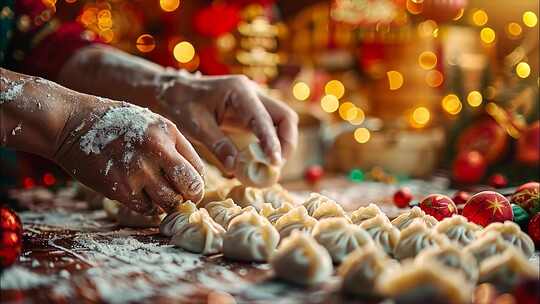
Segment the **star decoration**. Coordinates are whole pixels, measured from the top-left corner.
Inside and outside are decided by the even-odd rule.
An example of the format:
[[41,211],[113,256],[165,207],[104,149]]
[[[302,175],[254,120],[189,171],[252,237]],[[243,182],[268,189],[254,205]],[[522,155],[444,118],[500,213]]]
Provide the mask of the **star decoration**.
[[493,210],[493,214],[494,216],[497,212],[497,211],[502,214],[502,211],[504,206],[503,201],[499,201],[497,197],[495,197],[494,200],[486,200],[486,201],[488,205],[488,209],[492,209]]

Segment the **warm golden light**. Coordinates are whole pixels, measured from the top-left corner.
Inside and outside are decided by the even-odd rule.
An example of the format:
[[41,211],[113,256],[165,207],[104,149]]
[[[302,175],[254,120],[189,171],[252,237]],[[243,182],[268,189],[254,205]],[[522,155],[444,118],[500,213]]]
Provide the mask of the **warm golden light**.
[[538,19],[537,15],[533,12],[531,11],[527,11],[523,13],[522,20],[525,25],[529,27],[533,27],[537,25]]
[[195,50],[192,44],[186,41],[183,41],[179,43],[174,47],[173,52],[174,57],[178,62],[182,63],[186,63],[190,61],[194,58],[195,54]]
[[[343,102],[339,107],[339,114],[342,119],[347,120],[351,120],[355,118],[356,116],[356,114],[357,113],[351,113],[355,111],[356,107],[352,102]],[[355,116],[354,118],[348,119],[352,114],[354,114]]]
[[436,70],[431,70],[427,72],[425,79],[426,83],[431,87],[438,87],[443,83],[444,79],[443,75],[440,71]]
[[164,11],[169,12],[175,11],[179,6],[180,2],[179,0],[160,0],[160,6]]
[[412,1],[414,0],[407,0],[406,4],[406,8],[409,13],[415,15],[419,14],[422,12],[423,8],[422,3],[416,3]]
[[421,53],[418,59],[418,60],[420,67],[426,70],[432,69],[436,66],[437,62],[437,57],[433,52],[429,51],[426,51]]
[[520,36],[522,32],[522,28],[518,23],[512,22],[507,25],[507,29],[508,33],[512,36]]
[[102,40],[107,43],[111,43],[114,39],[114,33],[112,30],[108,29],[107,30],[101,31],[100,31],[99,35]]
[[480,35],[481,39],[484,43],[492,43],[495,41],[496,35],[495,31],[487,26],[480,31]]
[[483,98],[481,93],[477,91],[472,91],[468,94],[467,99],[467,101],[470,106],[473,107],[477,107],[481,105],[483,101]]
[[423,22],[421,22],[418,26],[418,32],[422,37],[426,37],[435,36],[437,29],[438,31],[438,26],[436,22],[432,20],[427,20]]
[[481,26],[485,25],[488,21],[488,17],[487,13],[483,10],[479,9],[480,10],[476,10],[472,15],[472,22],[477,26]]
[[310,88],[306,83],[302,82],[296,82],[293,87],[292,92],[293,92],[293,96],[298,100],[303,101],[309,98],[310,94]]
[[340,98],[344,96],[345,90],[343,83],[338,80],[330,80],[325,86],[325,93],[329,95],[332,95],[339,99]]
[[320,100],[321,107],[325,112],[330,113],[334,112],[338,109],[339,105],[339,101],[336,96],[332,95],[326,95]]
[[151,52],[155,47],[155,40],[153,36],[149,34],[143,34],[138,37],[136,41],[136,47],[139,51],[144,53]]
[[456,21],[462,18],[464,14],[464,10],[465,12],[464,8],[461,8],[456,15],[452,20]]
[[387,74],[387,76],[389,84],[389,89],[392,90],[396,90],[402,87],[403,83],[404,83],[404,79],[401,73],[397,71],[388,71]]
[[354,132],[354,136],[355,140],[359,143],[367,143],[370,139],[371,135],[369,130],[366,128],[357,128]]
[[415,127],[422,127],[426,125],[430,120],[431,116],[430,111],[425,107],[418,107],[413,111],[412,116],[412,120],[413,124],[411,124]]
[[462,109],[462,104],[458,97],[454,94],[450,94],[446,96],[445,96],[442,101],[442,106],[444,110],[448,113],[452,115],[455,115],[459,113]]
[[229,33],[227,33],[222,35],[216,39],[216,44],[219,49],[223,51],[229,51],[233,49],[236,43],[236,40],[233,34]]
[[526,78],[530,75],[531,69],[528,63],[524,62],[521,62],[516,65],[516,74],[521,78]]

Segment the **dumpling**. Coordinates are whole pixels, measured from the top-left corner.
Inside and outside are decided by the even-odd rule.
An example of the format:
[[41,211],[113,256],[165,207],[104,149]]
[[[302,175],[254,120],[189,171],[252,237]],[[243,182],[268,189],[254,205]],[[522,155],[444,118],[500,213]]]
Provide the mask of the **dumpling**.
[[371,219],[363,221],[360,225],[371,237],[375,244],[379,246],[384,252],[392,257],[394,249],[399,241],[400,237],[400,231],[390,223],[389,219],[383,214],[381,214],[376,216]]
[[235,177],[239,179],[244,185],[258,187],[270,187],[278,181],[280,174],[280,167],[272,164],[258,143],[252,143],[238,153],[235,164]]
[[524,232],[520,228],[516,223],[510,221],[506,221],[503,223],[492,223],[485,228],[481,233],[482,234],[488,233],[491,231],[495,231],[499,232],[505,241],[511,244],[520,250],[527,258],[532,256],[534,252],[534,243],[530,237]]
[[124,227],[141,228],[151,228],[158,227],[165,216],[165,214],[149,215],[144,215],[136,212],[120,204],[116,218],[119,225]]
[[313,228],[317,222],[317,220],[308,215],[306,210],[303,206],[299,206],[294,208],[278,219],[275,224],[275,227],[279,233],[281,239],[283,239],[291,234],[292,230],[299,230],[311,233]]
[[239,215],[232,219],[230,223],[227,231],[224,236],[223,251],[225,257],[236,260],[249,261],[267,261],[274,251],[280,239],[278,232],[267,219],[257,214],[255,210],[250,210]]
[[293,197],[283,187],[276,183],[274,186],[268,188],[262,189],[263,197],[265,203],[269,203],[275,208],[279,208],[285,203],[293,204],[294,200]]
[[436,246],[441,246],[450,242],[444,234],[441,234],[427,227],[425,223],[420,220],[416,220],[401,232],[399,241],[394,250],[394,257],[400,260],[408,258],[413,258],[425,248]]
[[339,217],[344,218],[349,222],[351,221],[350,220],[345,212],[341,206],[337,203],[336,202],[328,201],[329,202],[324,202],[314,211],[313,215],[312,215],[315,219],[320,220],[328,218],[332,218]]
[[403,262],[400,271],[384,271],[379,277],[376,283],[376,290],[384,296],[393,298],[396,303],[447,303],[458,304],[471,303],[474,285],[467,280],[462,272],[447,267],[440,263],[428,260],[424,263],[415,263],[411,261]]
[[367,244],[367,245],[350,253],[344,260],[338,270],[338,274],[342,279],[342,290],[349,294],[365,296],[372,296],[376,295],[375,285],[378,278],[384,271],[399,271],[400,264],[396,261],[391,259],[378,247],[373,244]]
[[223,243],[223,236],[225,232],[224,228],[213,220],[209,215],[206,209],[200,209],[193,213],[188,217],[188,222],[175,232],[171,239],[170,243],[181,248],[191,252],[207,255],[218,253],[222,251]]
[[209,203],[204,207],[208,212],[210,216],[216,222],[226,229],[231,219],[236,216],[241,212],[241,207],[235,204],[232,199],[226,199],[222,201],[217,201]]
[[434,247],[425,249],[418,254],[415,259],[415,263],[428,263],[428,260],[432,260],[441,263],[445,266],[455,269],[462,272],[471,283],[476,283],[478,276],[478,266],[474,256],[458,247],[453,244],[447,244],[440,247]]
[[383,214],[384,216],[384,214],[381,210],[376,204],[371,203],[367,206],[361,207],[354,211],[351,215],[351,220],[353,224],[359,225],[364,221],[372,218],[378,215]]
[[337,204],[336,202],[329,198],[321,194],[317,193],[311,193],[309,198],[302,204],[306,209],[309,215],[312,217],[316,209],[318,209],[320,205],[324,202],[332,202]]
[[186,201],[179,206],[176,211],[167,215],[161,222],[159,226],[160,232],[163,235],[170,237],[175,234],[175,232],[180,230],[184,225],[188,223],[191,214],[197,211],[196,205],[190,201]]
[[288,212],[293,209],[292,205],[286,202],[284,202],[280,207],[276,208],[275,209],[273,205],[269,203],[264,204],[260,212],[260,214],[266,218],[271,222],[269,223],[275,224],[279,218],[280,218]]
[[288,282],[304,285],[312,285],[321,283],[327,281],[333,273],[333,267],[330,255],[325,248],[318,244],[313,237],[306,233],[301,231],[294,231],[290,236],[283,240],[278,248],[269,261],[277,277]]
[[438,223],[434,228],[438,232],[444,234],[452,241],[457,244],[461,246],[465,246],[473,242],[476,238],[477,232],[483,228],[478,225],[468,221],[466,218],[460,215],[455,215],[449,218],[446,218]]
[[486,259],[494,255],[498,255],[507,249],[511,245],[505,241],[502,236],[498,231],[490,231],[490,232],[482,234],[479,237],[464,248],[464,251],[466,251],[473,255],[479,264]]
[[514,288],[518,282],[524,279],[534,279],[538,280],[539,276],[539,272],[537,266],[529,262],[525,256],[516,248],[510,245],[503,253],[489,257],[480,264],[480,282],[488,282],[494,284],[501,292],[506,292]]
[[250,187],[246,187],[242,185],[238,185],[229,192],[228,197],[232,199],[238,206],[242,207],[246,207],[250,206],[254,207],[258,212],[264,203],[264,198],[261,189]]
[[312,234],[316,241],[328,250],[334,263],[341,263],[346,255],[358,248],[365,246],[373,242],[369,234],[362,228],[356,225],[349,223],[345,218],[341,218],[330,218],[319,221],[314,227]]
[[407,212],[400,215],[392,221],[392,224],[398,228],[398,229],[402,230],[406,228],[416,219],[420,219],[426,224],[428,228],[430,228],[436,225],[438,221],[432,216],[427,214],[422,210],[416,206]]

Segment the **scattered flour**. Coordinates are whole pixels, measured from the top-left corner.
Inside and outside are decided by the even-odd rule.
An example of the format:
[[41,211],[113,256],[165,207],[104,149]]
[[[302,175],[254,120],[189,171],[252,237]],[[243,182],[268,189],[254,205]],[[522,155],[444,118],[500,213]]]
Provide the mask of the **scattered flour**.
[[109,159],[106,165],[105,172],[104,170],[104,175],[107,176],[109,172],[109,171],[113,164],[113,160],[111,159]]
[[22,130],[22,122],[18,122],[20,123],[13,129],[11,133],[14,136],[18,134],[16,133]]
[[11,82],[11,87],[10,85],[7,89],[0,92],[0,104],[1,104],[13,101],[22,95],[23,89],[26,82],[27,81],[17,81],[15,82]]
[[28,289],[51,283],[53,279],[28,270],[25,268],[18,266],[13,266],[2,272],[0,279],[0,289]]

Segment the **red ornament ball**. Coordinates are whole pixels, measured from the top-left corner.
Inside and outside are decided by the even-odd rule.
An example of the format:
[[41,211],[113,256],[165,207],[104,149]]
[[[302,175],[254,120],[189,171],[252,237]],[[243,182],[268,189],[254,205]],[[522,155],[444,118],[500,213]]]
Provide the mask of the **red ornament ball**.
[[478,183],[483,177],[485,173],[486,169],[486,162],[482,154],[477,151],[464,151],[459,153],[454,162],[453,167],[453,174],[454,180],[459,183],[468,184]]
[[531,238],[535,243],[538,249],[539,246],[540,248],[540,213],[537,213],[536,215],[532,217],[528,224],[528,233]]
[[508,185],[508,181],[506,177],[502,174],[498,173],[496,174],[494,174],[489,177],[489,185],[495,188],[502,188],[507,186]]
[[394,193],[393,197],[393,201],[395,205],[399,208],[403,208],[408,207],[413,197],[413,196],[409,188],[405,187],[402,187]]
[[0,206],[0,268],[5,268],[12,265],[18,258],[22,249],[22,224],[16,213],[12,210],[4,206]]
[[533,123],[523,132],[518,140],[517,147],[517,158],[520,162],[530,166],[534,166],[539,164],[540,160],[540,120]]
[[458,214],[457,208],[454,202],[447,196],[439,194],[431,194],[426,197],[420,202],[419,206],[425,213],[430,215],[434,217],[439,221],[447,217],[451,217],[455,214]]
[[464,216],[470,221],[485,227],[491,223],[496,222],[503,222],[507,220],[510,221],[513,219],[513,212],[509,201],[499,193],[491,191],[483,191],[472,196],[467,202],[464,207],[462,214]]
[[540,212],[540,183],[536,182],[529,182],[518,187],[514,193],[511,198],[511,202],[521,207],[526,210],[529,214],[533,215]]
[[316,183],[322,178],[324,174],[324,170],[321,166],[317,165],[313,165],[309,167],[308,167],[306,171],[304,176],[307,182],[311,184],[315,184]]
[[458,191],[453,197],[452,199],[455,204],[458,205],[462,205],[466,203],[469,199],[471,197],[470,193],[469,193],[465,191]]
[[484,158],[487,163],[490,164],[495,162],[503,156],[508,146],[508,136],[504,128],[499,125],[494,119],[488,118],[490,119],[484,119],[474,123],[463,131],[460,135],[457,142],[457,152],[470,151],[478,151]]

